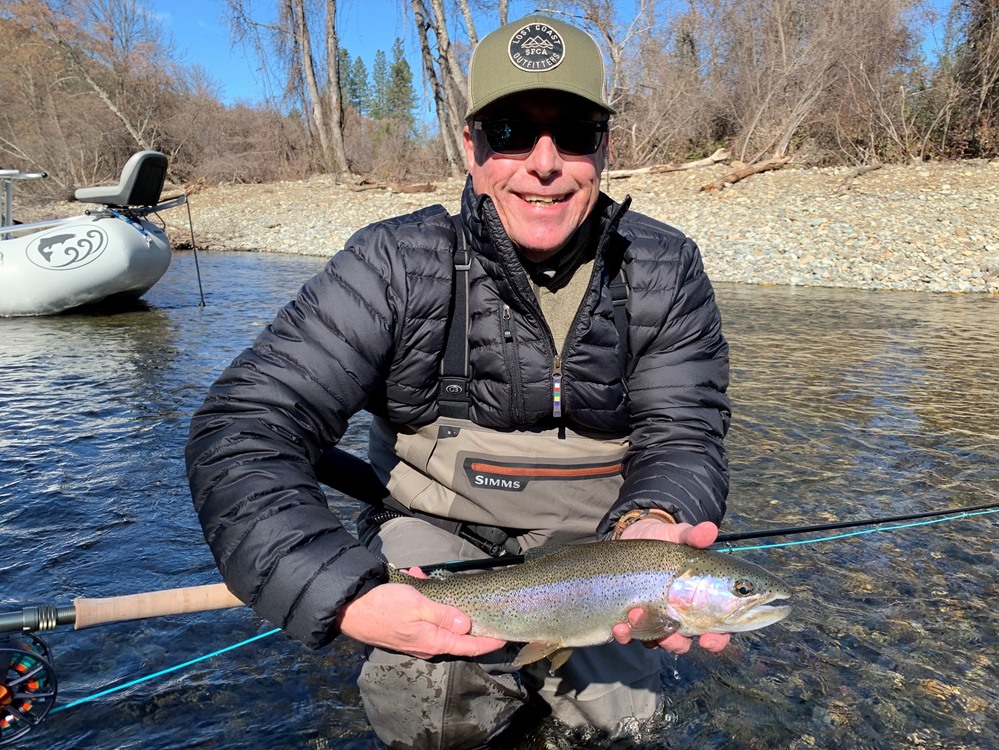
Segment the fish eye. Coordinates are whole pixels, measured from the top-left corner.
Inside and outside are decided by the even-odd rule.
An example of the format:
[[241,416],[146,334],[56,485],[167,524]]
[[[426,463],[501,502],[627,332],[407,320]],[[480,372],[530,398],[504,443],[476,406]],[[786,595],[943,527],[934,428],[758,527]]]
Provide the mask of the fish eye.
[[741,597],[751,596],[755,590],[755,586],[751,581],[744,579],[740,579],[735,582],[733,589],[734,593]]

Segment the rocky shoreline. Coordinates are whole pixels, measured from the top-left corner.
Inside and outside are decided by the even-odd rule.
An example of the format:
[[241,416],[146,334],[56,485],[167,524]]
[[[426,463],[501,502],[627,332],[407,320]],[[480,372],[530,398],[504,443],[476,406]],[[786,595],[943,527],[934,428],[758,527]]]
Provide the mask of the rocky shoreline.
[[[750,177],[713,193],[699,189],[732,171],[726,164],[689,170],[604,180],[603,187],[617,201],[630,194],[635,209],[682,229],[697,242],[712,280],[758,284],[954,292],[999,293],[999,159],[886,166],[850,180],[850,168],[803,168],[792,166]],[[430,192],[409,193],[390,189],[363,189],[338,183],[327,176],[302,181],[209,187],[189,195],[197,247],[210,250],[246,250],[327,256],[339,249],[356,228],[438,202],[456,212],[463,180],[439,181]],[[191,245],[185,209],[164,213],[172,239],[178,246]]]

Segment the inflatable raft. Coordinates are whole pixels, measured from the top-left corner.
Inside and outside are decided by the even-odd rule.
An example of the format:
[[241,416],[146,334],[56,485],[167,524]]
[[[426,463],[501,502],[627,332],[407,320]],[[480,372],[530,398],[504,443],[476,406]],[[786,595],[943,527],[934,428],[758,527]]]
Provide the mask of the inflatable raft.
[[0,229],[0,316],[34,316],[55,314],[91,305],[133,301],[145,293],[163,276],[171,263],[171,247],[162,227],[146,219],[150,214],[184,204],[187,197],[181,196],[160,202],[167,166],[167,156],[155,151],[144,151],[133,155],[125,165],[118,185],[79,188],[75,193],[76,200],[95,206],[79,215],[27,224],[15,224],[11,218],[12,186],[15,181],[45,177],[43,173],[0,170],[0,179],[5,185],[4,221]]

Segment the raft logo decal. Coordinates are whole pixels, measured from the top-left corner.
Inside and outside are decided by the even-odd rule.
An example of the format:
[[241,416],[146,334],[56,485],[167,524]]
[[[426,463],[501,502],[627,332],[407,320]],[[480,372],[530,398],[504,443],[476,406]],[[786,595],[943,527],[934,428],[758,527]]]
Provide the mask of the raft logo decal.
[[547,24],[533,23],[516,30],[510,40],[508,50],[510,59],[517,68],[527,72],[544,72],[554,69],[565,60],[565,46],[561,35]]
[[609,477],[621,474],[623,467],[621,461],[568,465],[542,465],[534,463],[498,462],[475,458],[466,458],[462,464],[470,486],[496,490],[518,492],[523,491],[533,481],[566,481]]
[[88,264],[98,258],[108,246],[108,235],[102,228],[92,226],[84,228],[59,228],[46,233],[32,241],[26,248],[26,254],[29,261],[40,268],[51,270],[71,270]]

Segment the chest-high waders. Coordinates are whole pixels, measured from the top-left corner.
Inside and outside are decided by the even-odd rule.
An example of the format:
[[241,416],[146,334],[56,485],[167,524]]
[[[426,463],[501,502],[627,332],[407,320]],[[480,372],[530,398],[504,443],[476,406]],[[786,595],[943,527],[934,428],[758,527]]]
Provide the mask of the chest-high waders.
[[[481,428],[469,419],[469,277],[471,258],[459,217],[452,217],[458,239],[455,246],[452,307],[441,366],[438,396],[439,420],[419,428],[400,427],[380,418],[373,419],[368,463],[335,447],[325,453],[316,468],[320,481],[371,506],[362,516],[364,526],[378,526],[397,517],[418,517],[475,545],[491,557],[502,557],[551,541],[562,543],[588,539],[618,494],[627,439],[594,438],[568,429],[554,420],[547,428],[499,430]],[[627,342],[627,285],[622,270],[611,283],[614,320],[621,341]],[[504,344],[515,350],[516,340],[506,340]],[[560,393],[554,392],[552,406],[557,406]]]

